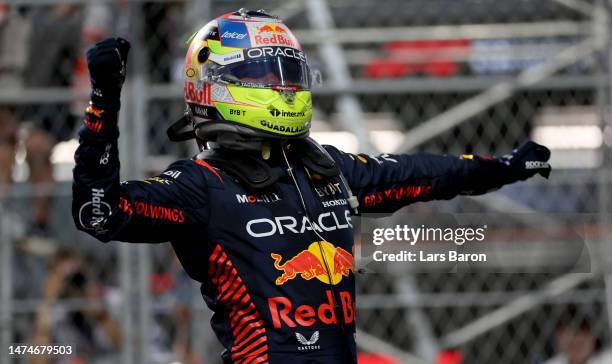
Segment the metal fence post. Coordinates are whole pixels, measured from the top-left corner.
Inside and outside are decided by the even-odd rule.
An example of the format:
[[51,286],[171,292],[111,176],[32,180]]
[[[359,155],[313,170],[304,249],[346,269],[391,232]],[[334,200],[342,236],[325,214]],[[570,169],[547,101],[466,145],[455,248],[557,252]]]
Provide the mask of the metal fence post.
[[[130,244],[119,244],[118,248],[119,278],[119,283],[122,294],[121,319],[121,333],[122,337],[121,352],[121,360],[123,364],[131,364],[135,363],[135,352],[134,339],[135,333],[134,324],[134,314],[133,289],[132,258],[134,254],[135,247]],[[128,120],[129,116],[127,109],[129,104],[130,98],[127,91],[129,91],[131,80],[126,82],[125,89],[122,95],[122,107],[119,118],[119,125],[121,136],[119,140],[120,159],[123,173],[130,168],[130,160],[128,151],[130,147],[130,143],[131,127]]]
[[119,260],[119,282],[122,293],[121,322],[121,336],[122,340],[121,349],[121,363],[126,364],[130,364],[134,363],[134,347],[133,343],[134,329],[133,330],[134,325],[132,317],[132,310],[133,306],[131,296],[132,287],[130,267],[130,256],[132,255],[133,247],[127,244],[121,244],[118,248]]
[[[211,356],[210,350],[212,342],[216,340],[215,335],[210,335],[211,331],[207,326],[210,319],[210,313],[199,293],[199,288],[190,303],[193,319],[190,328],[191,337],[189,343],[193,350],[200,359],[207,361]],[[197,31],[197,27],[200,27],[207,23],[212,16],[211,12],[212,0],[192,0],[186,6],[186,10],[184,14],[184,19],[186,24],[190,24],[195,28],[186,30],[189,32]]]
[[8,347],[12,340],[12,322],[11,318],[12,310],[12,270],[13,266],[12,262],[13,238],[10,232],[10,221],[6,217],[4,213],[4,201],[0,199],[0,346],[0,364],[9,364],[10,360],[8,351]]
[[[128,117],[126,121],[131,125],[130,132],[129,160],[130,169],[125,176],[131,179],[141,179],[145,177],[146,167],[146,142],[147,124],[146,119],[148,115],[147,107],[148,103],[148,96],[147,92],[149,65],[146,59],[146,51],[144,41],[145,25],[142,13],[142,3],[130,3],[129,16],[132,37],[131,68],[132,81],[129,89],[130,103],[128,110]],[[137,340],[136,361],[145,364],[150,362],[150,324],[152,320],[151,301],[149,286],[151,267],[150,245],[143,244],[134,247],[136,254],[132,260],[135,268],[133,276],[135,280],[134,285],[137,312],[136,313]]]
[[[120,142],[121,174],[123,179],[136,179],[144,177],[145,159],[145,123],[147,98],[146,93],[146,64],[144,59],[142,37],[141,4],[131,2],[128,6],[128,28],[131,35],[130,40],[132,46],[128,63],[128,81],[124,87],[120,126],[121,135]],[[119,248],[120,276],[121,289],[124,294],[124,305],[122,309],[122,359],[124,363],[148,363],[148,358],[150,310],[148,286],[150,261],[148,245],[138,246],[128,244],[121,244]]]
[[[371,153],[376,151],[370,140],[363,118],[363,113],[359,101],[355,95],[350,94],[338,95],[336,103],[337,110],[341,115],[341,122],[343,127],[347,130],[355,134],[359,143],[359,147],[361,151]],[[338,87],[344,87],[349,88],[352,83],[352,79],[341,45],[334,42],[323,42],[318,48],[321,57],[328,71],[332,84]],[[309,0],[306,5],[308,19],[312,28],[324,32],[333,32],[335,25],[327,0]]]
[[601,146],[601,152],[603,158],[599,181],[600,185],[598,199],[599,223],[604,231],[601,243],[603,247],[602,251],[605,256],[601,259],[605,285],[605,293],[606,297],[605,302],[607,310],[608,326],[609,332],[612,333],[612,271],[605,271],[612,259],[612,237],[608,234],[607,229],[610,225],[610,194],[609,190],[612,179],[612,162],[609,154],[610,150],[609,141],[605,134],[612,130],[612,29],[610,29],[610,21],[612,17],[612,0],[601,0],[598,5],[598,10],[599,18],[601,23],[598,29],[605,33],[606,46],[602,47],[601,56],[601,61],[603,73],[607,75],[607,79],[602,77],[598,84],[598,98],[601,126],[604,133],[604,140]]

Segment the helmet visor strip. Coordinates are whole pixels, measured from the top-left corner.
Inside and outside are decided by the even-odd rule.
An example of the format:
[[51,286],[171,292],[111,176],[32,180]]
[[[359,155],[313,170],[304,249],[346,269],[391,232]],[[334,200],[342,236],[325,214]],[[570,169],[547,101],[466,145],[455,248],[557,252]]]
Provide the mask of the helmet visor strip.
[[214,79],[223,82],[230,83],[246,87],[265,88],[293,88],[297,90],[309,90],[312,84],[310,71],[305,61],[286,57],[277,56],[245,61],[228,65],[215,67],[206,67],[205,72]]

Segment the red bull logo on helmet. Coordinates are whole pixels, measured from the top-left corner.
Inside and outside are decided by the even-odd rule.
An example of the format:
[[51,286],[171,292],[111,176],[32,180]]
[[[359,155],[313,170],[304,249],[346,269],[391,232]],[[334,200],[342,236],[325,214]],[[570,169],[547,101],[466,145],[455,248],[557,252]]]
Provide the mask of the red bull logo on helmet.
[[343,277],[348,277],[350,272],[354,272],[354,262],[353,255],[341,247],[337,247],[326,241],[311,243],[307,250],[300,251],[298,254],[282,263],[283,257],[275,253],[270,254],[274,262],[274,267],[283,273],[275,280],[276,285],[281,285],[297,277],[307,280],[315,278],[324,283],[336,285],[341,281]]
[[199,105],[212,105],[212,101],[211,96],[212,96],[210,84],[203,84],[199,82],[197,84],[191,81],[185,81],[183,90],[185,99],[188,103],[193,103]]
[[283,27],[278,24],[270,23],[268,23],[258,28],[258,34],[266,33],[281,34],[286,34],[287,32]]
[[258,27],[254,37],[254,45],[257,46],[275,45],[280,46],[296,47],[296,43],[289,31],[284,24],[276,23],[267,23]]

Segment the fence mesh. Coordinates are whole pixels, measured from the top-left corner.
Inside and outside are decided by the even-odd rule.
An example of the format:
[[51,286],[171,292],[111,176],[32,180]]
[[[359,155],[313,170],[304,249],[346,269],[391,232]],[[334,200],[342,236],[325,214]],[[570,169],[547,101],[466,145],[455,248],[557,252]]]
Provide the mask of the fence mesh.
[[[410,151],[457,154],[502,155],[530,137],[553,143],[553,178],[506,187],[492,195],[410,206],[410,212],[497,212],[509,209],[533,213],[572,213],[578,222],[593,224],[596,243],[610,244],[609,225],[610,188],[609,149],[612,142],[611,110],[610,3],[603,0],[523,0],[519,1],[453,0],[316,1],[328,9],[334,26],[322,31],[314,28],[316,12],[308,1],[129,1],[100,2],[60,1],[0,3],[0,247],[0,303],[2,343],[74,342],[84,362],[216,363],[220,349],[208,326],[209,315],[196,284],[183,273],[169,245],[141,246],[123,252],[118,243],[102,244],[75,230],[70,217],[70,182],[76,133],[87,98],[89,81],[83,52],[92,43],[114,34],[131,40],[135,57],[130,60],[124,100],[144,111],[144,116],[127,111],[122,122],[145,120],[141,134],[124,134],[126,140],[145,139],[144,151],[127,142],[123,155],[143,155],[134,174],[143,177],[162,170],[173,159],[193,156],[195,145],[169,143],[165,131],[170,122],[183,116],[182,67],[186,39],[210,18],[241,7],[264,8],[281,15],[301,39],[311,64],[322,71],[325,86],[314,91],[313,136],[348,130],[353,141],[361,128],[340,105],[345,97],[354,98],[371,142],[383,153],[401,149],[404,141],[416,142]],[[430,362],[459,351],[465,363],[543,363],[552,358],[586,355],[595,363],[610,363],[609,280],[604,269],[595,269],[553,295],[546,292],[575,278],[562,271],[544,274],[473,272],[467,273],[357,274],[359,351],[400,356],[404,351]],[[567,53],[574,59],[532,85],[515,84],[585,40],[593,40],[588,54]],[[338,82],[330,70],[338,67],[323,56],[323,35],[342,52],[349,87]],[[418,141],[411,132],[443,114],[457,123]],[[511,92],[492,103],[468,104],[504,81]],[[359,335],[380,339],[398,351],[390,353],[373,341],[359,340]],[[23,362],[27,359],[9,359],[3,346],[0,363]],[[474,323],[489,327],[480,334],[471,335]],[[467,117],[452,113],[469,104],[471,109]],[[519,306],[524,298],[536,297],[534,304]],[[134,88],[137,77],[145,87]],[[350,150],[356,145],[349,142],[342,146]]]

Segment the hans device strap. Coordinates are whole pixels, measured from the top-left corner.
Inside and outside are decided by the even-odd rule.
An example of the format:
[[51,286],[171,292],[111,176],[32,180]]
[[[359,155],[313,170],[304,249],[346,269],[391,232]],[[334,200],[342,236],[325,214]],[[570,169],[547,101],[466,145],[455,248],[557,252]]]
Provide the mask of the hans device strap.
[[302,156],[302,161],[307,168],[312,171],[325,177],[334,177],[339,175],[340,171],[335,162],[327,152],[323,148],[323,147],[311,138],[307,138],[295,143],[295,148]]
[[[247,153],[220,148],[216,149],[206,150],[196,156],[196,159],[204,159],[208,163],[227,172],[235,177],[251,189],[260,189],[267,188],[276,183],[279,178],[277,174],[266,162],[259,158],[251,156]],[[293,149],[300,155],[303,163],[309,170],[320,175],[328,178],[338,176],[340,171],[335,162],[314,140],[308,138],[303,140],[293,141],[292,144]]]

